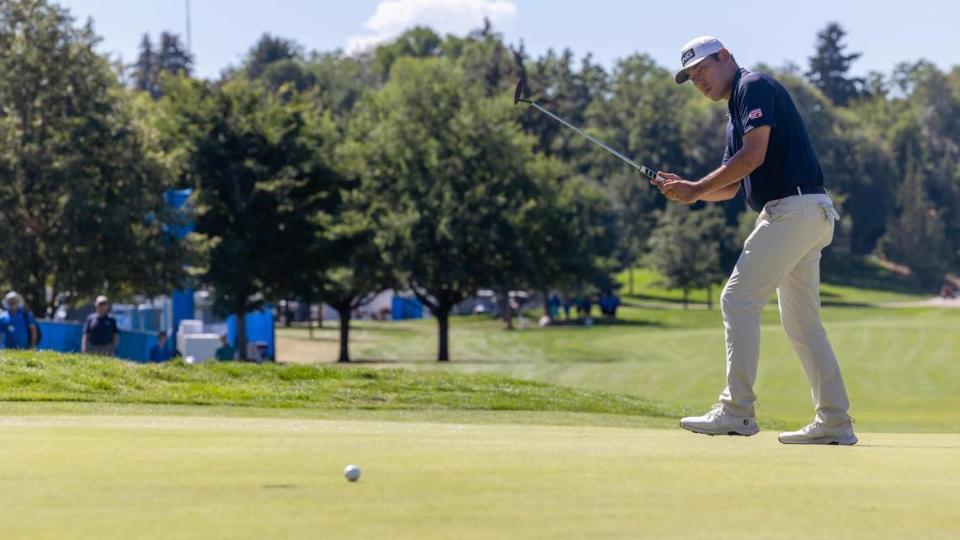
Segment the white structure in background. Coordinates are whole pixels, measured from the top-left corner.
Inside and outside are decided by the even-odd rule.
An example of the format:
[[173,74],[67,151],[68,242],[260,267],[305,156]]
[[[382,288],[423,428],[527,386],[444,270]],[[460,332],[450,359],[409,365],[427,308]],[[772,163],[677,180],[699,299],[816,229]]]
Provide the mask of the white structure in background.
[[[383,320],[390,320],[392,317],[392,305],[393,299],[396,294],[394,290],[386,290],[377,295],[368,303],[360,307],[353,312],[352,318],[368,320],[372,319]],[[327,304],[322,304],[322,316],[324,320],[338,320],[339,316],[337,312]]]
[[202,362],[216,358],[216,352],[220,345],[220,338],[218,333],[203,333],[204,326],[202,321],[198,320],[183,320],[180,323],[177,333],[177,348],[184,357],[193,356],[196,362]]

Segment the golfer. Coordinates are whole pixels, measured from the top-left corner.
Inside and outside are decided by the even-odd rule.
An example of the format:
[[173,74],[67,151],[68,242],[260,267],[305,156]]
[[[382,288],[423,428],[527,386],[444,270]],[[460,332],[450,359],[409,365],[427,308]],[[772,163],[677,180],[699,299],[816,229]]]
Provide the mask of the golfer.
[[802,363],[812,389],[815,417],[812,423],[798,431],[780,434],[779,441],[788,444],[829,444],[854,445],[857,441],[848,412],[848,397],[837,360],[819,317],[819,266],[822,249],[830,244],[838,215],[825,189],[823,174],[807,130],[787,90],[772,76],[740,68],[731,53],[716,38],[705,36],[690,41],[681,51],[681,69],[674,78],[679,85],[690,80],[702,94],[714,101],[727,100],[729,116],[726,131],[726,146],[721,167],[698,181],[689,181],[671,173],[661,173],[662,182],[653,182],[668,199],[687,204],[697,201],[720,201],[733,198],[742,189],[751,208],[759,212],[755,226],[722,293],[721,302],[726,344],[726,386],[713,409],[702,416],[682,418],[680,426],[694,432],[712,435],[755,435],[759,430],[755,420],[755,381],[758,367],[761,311],[776,290],[783,327]]

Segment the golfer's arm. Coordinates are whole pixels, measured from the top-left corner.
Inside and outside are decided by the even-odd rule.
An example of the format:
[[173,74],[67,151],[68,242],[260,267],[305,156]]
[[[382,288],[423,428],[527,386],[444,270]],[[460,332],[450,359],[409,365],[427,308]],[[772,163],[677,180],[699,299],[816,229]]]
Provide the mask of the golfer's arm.
[[81,345],[81,352],[87,352],[87,335],[85,332],[82,336]]
[[716,202],[725,201],[734,198],[737,194],[739,190],[739,183],[734,183],[713,192],[705,194],[699,197],[699,201]]
[[[744,136],[742,149],[732,156],[729,161],[697,182],[700,200],[725,200],[733,197],[736,193],[737,183],[764,163],[769,140],[770,126],[760,126],[750,131]],[[728,193],[727,189],[734,189],[728,198],[713,198]]]
[[37,328],[35,324],[33,325],[29,325],[30,341],[30,347],[32,348],[36,347],[38,341],[37,336]]

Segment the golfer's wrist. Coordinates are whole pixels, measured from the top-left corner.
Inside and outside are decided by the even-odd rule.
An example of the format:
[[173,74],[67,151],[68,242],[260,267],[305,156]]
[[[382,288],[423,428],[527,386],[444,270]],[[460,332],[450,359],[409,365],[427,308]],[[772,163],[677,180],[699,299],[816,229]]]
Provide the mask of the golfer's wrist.
[[693,192],[697,199],[699,199],[708,193],[706,179],[702,179],[697,181],[693,182]]

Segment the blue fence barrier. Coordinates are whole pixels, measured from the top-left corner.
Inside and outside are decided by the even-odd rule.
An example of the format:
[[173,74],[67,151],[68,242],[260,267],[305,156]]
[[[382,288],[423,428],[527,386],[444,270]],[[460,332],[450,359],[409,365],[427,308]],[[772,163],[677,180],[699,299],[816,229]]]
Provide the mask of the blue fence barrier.
[[[38,320],[38,325],[41,331],[41,339],[37,349],[69,353],[80,352],[81,346],[83,325],[79,323]],[[151,332],[131,331],[122,330],[120,334],[116,357],[140,363],[149,361],[149,352],[153,345],[157,344],[157,335]]]
[[[269,307],[256,312],[248,313],[245,318],[245,329],[247,342],[261,341],[267,343],[267,356],[271,359],[276,360],[276,354],[273,309]],[[228,341],[235,346],[236,342],[236,316],[231,316],[227,318]]]
[[60,352],[79,352],[81,347],[82,331],[82,325],[78,323],[71,323],[42,320],[38,320],[37,322],[41,332],[41,339],[38,345],[38,349],[43,350],[50,350]]
[[392,320],[417,319],[423,318],[423,304],[416,298],[407,298],[398,296],[394,296],[392,302]]

